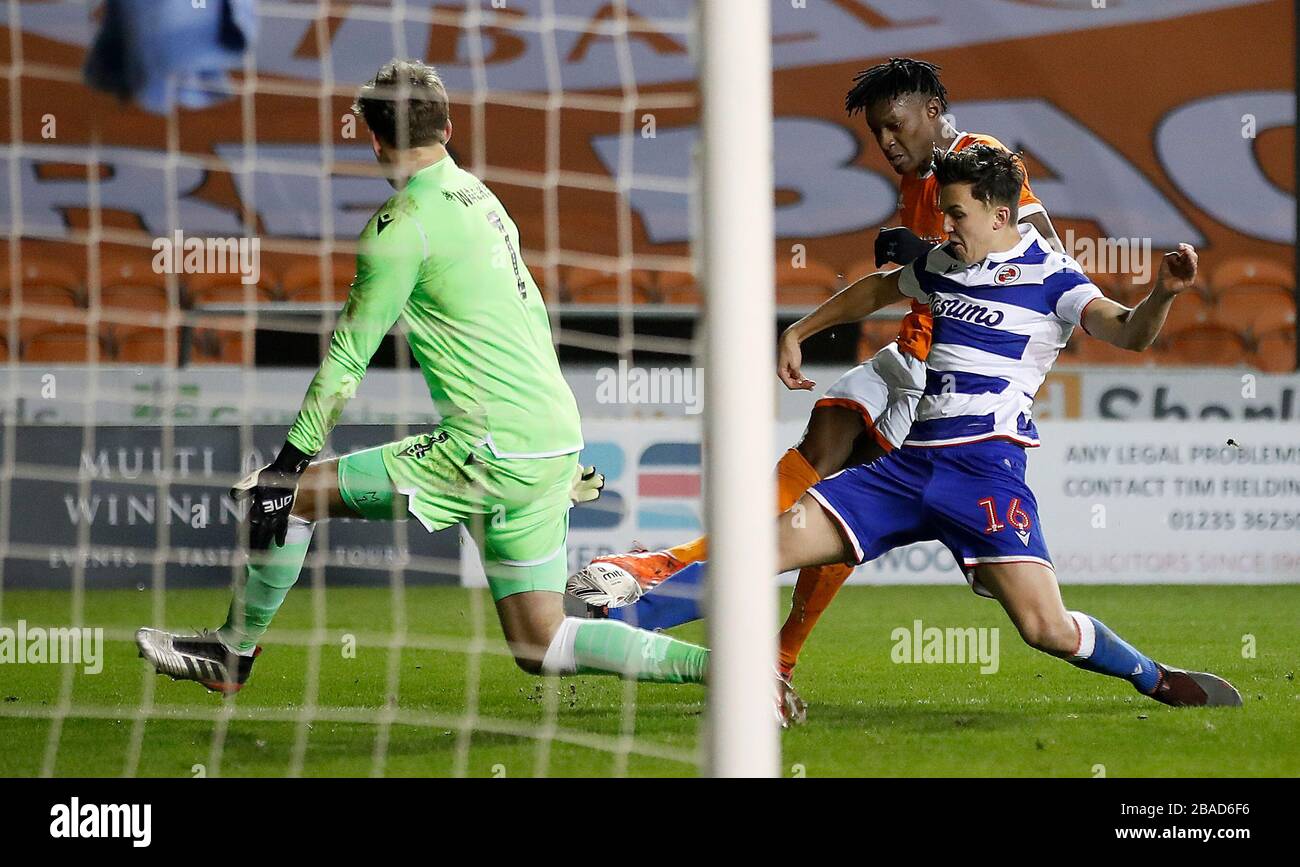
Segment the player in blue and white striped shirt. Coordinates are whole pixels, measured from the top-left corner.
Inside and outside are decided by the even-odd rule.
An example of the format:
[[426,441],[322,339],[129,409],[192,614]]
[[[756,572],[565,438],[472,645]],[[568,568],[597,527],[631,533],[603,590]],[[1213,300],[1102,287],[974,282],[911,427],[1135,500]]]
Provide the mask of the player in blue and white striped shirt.
[[1141,352],[1155,340],[1177,295],[1193,285],[1198,257],[1190,244],[1166,255],[1151,294],[1132,310],[1104,296],[1070,257],[1055,252],[1031,226],[1017,224],[1017,204],[1024,175],[1015,157],[999,149],[978,145],[935,158],[948,241],[905,268],[871,275],[851,285],[787,330],[781,340],[778,374],[792,390],[812,387],[801,374],[801,341],[830,326],[856,321],[886,305],[909,297],[930,303],[935,322],[925,390],[904,445],[870,465],[851,468],[818,483],[795,508],[804,520],[779,519],[779,571],[835,562],[865,563],[896,547],[927,540],[941,540],[961,565],[975,592],[1000,601],[1027,644],[1088,670],[1128,680],[1143,693],[1169,705],[1241,705],[1239,693],[1216,675],[1164,667],[1130,646],[1096,618],[1065,609],[1037,513],[1036,499],[1025,482],[1026,448],[1039,445],[1031,414],[1033,397],[1076,325],[1116,346]]

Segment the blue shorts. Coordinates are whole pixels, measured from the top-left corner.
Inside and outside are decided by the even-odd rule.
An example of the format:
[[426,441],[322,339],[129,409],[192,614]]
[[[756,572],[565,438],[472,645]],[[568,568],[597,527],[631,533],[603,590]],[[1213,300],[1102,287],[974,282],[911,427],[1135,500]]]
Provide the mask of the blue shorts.
[[977,594],[991,596],[974,578],[974,568],[981,563],[1034,562],[1053,568],[1037,513],[1036,499],[1025,482],[1026,458],[1025,448],[1004,440],[989,441],[943,447],[902,447],[867,465],[847,469],[819,483],[808,491],[834,518],[853,547],[859,564],[869,561],[894,548],[922,541],[940,540],[951,552]]

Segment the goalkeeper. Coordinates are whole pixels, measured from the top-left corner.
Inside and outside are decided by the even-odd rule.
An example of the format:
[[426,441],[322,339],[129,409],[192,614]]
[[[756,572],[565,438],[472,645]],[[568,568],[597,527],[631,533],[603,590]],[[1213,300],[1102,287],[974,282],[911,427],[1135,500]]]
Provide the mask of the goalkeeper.
[[[369,125],[374,152],[398,192],[371,218],[361,235],[354,280],[323,360],[276,460],[238,484],[232,494],[248,501],[249,562],[221,629],[188,637],[146,628],[136,633],[139,650],[159,672],[231,695],[249,678],[260,639],[300,574],[316,522],[331,517],[382,520],[414,515],[430,532],[464,522],[477,544],[506,639],[520,668],[534,674],[606,673],[658,682],[702,682],[708,663],[707,649],[613,621],[566,618],[562,606],[568,568],[566,546],[570,500],[595,498],[602,480],[577,462],[583,443],[575,399],[561,373],[540,291],[521,258],[517,228],[496,196],[475,177],[458,167],[445,147],[452,131],[447,94],[435,70],[417,61],[392,61],[362,90],[352,109]],[[442,420],[436,430],[327,461],[312,462],[360,382],[379,343],[399,317]]]

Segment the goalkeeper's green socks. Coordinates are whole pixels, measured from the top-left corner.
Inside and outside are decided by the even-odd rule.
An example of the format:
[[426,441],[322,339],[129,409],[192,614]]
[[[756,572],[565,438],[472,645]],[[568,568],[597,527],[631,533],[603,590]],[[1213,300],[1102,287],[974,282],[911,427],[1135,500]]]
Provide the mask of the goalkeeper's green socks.
[[668,683],[703,683],[708,668],[709,652],[706,648],[678,640],[662,634],[634,628],[619,621],[603,619],[587,619],[568,617],[563,621],[544,657],[542,665],[543,673],[553,675],[596,674],[613,674],[642,681]]
[[277,548],[274,543],[265,551],[249,551],[246,579],[236,587],[226,622],[216,633],[223,643],[242,655],[250,655],[298,578],[306,558],[315,524],[290,515],[285,545]]
[[[549,674],[612,674],[643,681],[670,683],[703,683],[708,668],[709,650],[659,633],[636,629],[618,621],[565,618],[543,658],[543,672]],[[246,578],[237,588],[225,623],[217,633],[224,644],[242,654],[251,654],[301,573],[315,524],[291,516],[285,546],[251,553]]]

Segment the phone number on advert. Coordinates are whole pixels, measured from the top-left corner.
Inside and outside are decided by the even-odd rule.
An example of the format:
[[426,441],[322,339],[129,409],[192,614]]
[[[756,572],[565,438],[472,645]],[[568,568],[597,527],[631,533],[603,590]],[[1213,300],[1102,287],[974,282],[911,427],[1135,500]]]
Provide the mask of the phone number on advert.
[[1287,531],[1300,529],[1300,512],[1266,511],[1243,511],[1239,512],[1225,511],[1202,510],[1198,511],[1173,511],[1168,514],[1168,528],[1175,530],[1270,530]]

